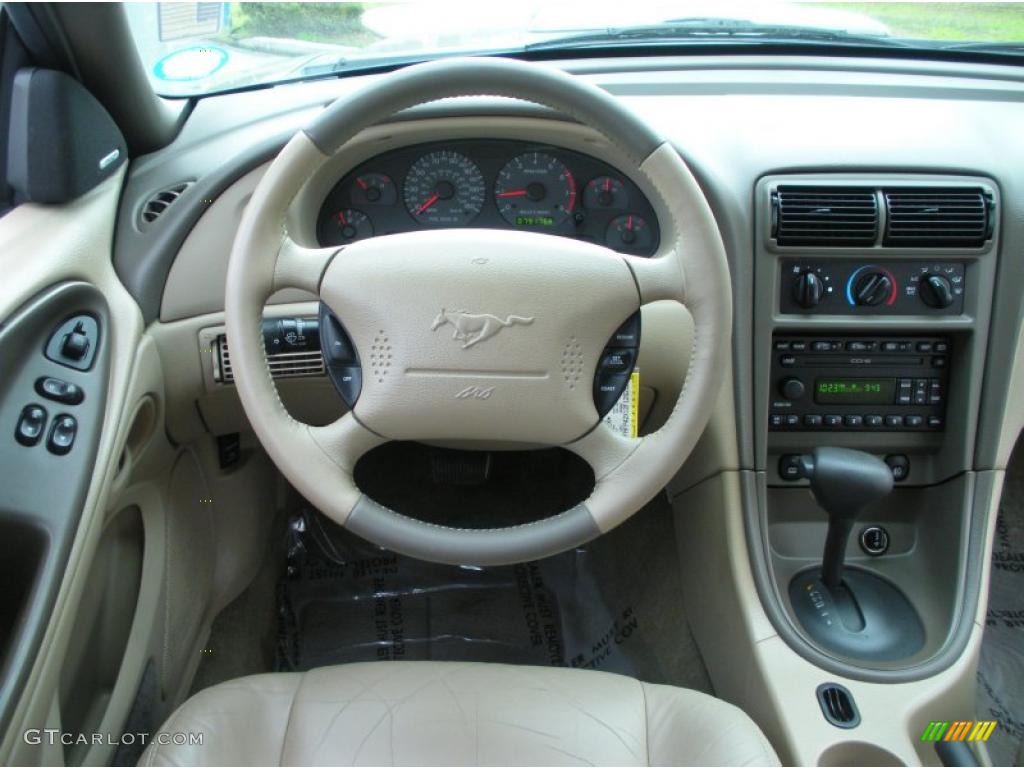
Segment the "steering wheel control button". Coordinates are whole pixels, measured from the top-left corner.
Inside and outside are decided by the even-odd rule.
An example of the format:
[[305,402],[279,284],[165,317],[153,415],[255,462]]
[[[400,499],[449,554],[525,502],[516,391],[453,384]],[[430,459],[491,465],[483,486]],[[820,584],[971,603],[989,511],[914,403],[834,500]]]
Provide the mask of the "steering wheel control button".
[[50,430],[47,442],[47,450],[56,455],[65,455],[71,450],[77,434],[78,426],[77,422],[73,416],[63,414],[55,418]]
[[638,348],[640,343],[640,334],[641,316],[638,311],[628,319],[617,329],[613,335],[610,346],[619,347]]
[[39,441],[45,429],[47,417],[47,412],[41,405],[31,404],[23,407],[16,426],[15,435],[17,442],[24,446],[29,447],[36,445]]
[[362,383],[361,372],[361,368],[357,366],[350,366],[346,367],[334,367],[330,368],[331,376],[343,399],[350,408],[354,406],[360,394]]
[[594,397],[599,415],[603,418],[612,408],[618,400],[628,383],[630,377],[630,373],[599,373],[595,387]]
[[870,556],[877,557],[885,554],[889,547],[890,543],[890,537],[888,531],[882,526],[873,525],[865,527],[861,532],[860,537],[860,545],[862,550]]
[[902,454],[893,454],[885,457],[885,462],[889,467],[892,473],[894,481],[899,482],[903,481],[908,477],[910,470],[910,462],[907,456]]
[[322,306],[320,329],[321,345],[326,364],[330,366],[349,366],[358,365],[358,361],[353,344],[335,317]]
[[84,393],[81,388],[74,384],[55,377],[39,377],[35,383],[35,390],[42,397],[69,405],[76,405],[84,401]]
[[630,349],[610,349],[605,352],[601,362],[601,368],[603,372],[610,373],[622,373],[632,370],[634,362],[634,351]]
[[45,348],[45,355],[48,359],[61,365],[79,370],[88,370],[91,366],[97,350],[99,339],[99,327],[96,319],[88,315],[78,315],[64,321],[52,334]]
[[781,478],[786,481],[796,481],[803,478],[803,469],[800,462],[801,454],[783,454],[779,460],[778,471]]

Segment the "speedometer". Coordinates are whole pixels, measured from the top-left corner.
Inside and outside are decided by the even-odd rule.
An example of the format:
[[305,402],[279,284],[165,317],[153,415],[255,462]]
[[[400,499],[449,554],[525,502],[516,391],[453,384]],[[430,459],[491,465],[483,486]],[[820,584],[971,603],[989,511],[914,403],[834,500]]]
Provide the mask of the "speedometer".
[[433,226],[463,226],[471,222],[479,213],[484,203],[485,193],[484,179],[478,167],[464,154],[447,150],[440,150],[426,154],[414,162],[407,174],[404,187],[404,200],[409,213],[420,223]]
[[577,187],[574,176],[561,161],[549,154],[540,152],[530,152],[513,158],[499,172],[495,188],[496,203],[501,214],[510,224],[520,227],[539,228],[553,227],[563,223],[576,207]]

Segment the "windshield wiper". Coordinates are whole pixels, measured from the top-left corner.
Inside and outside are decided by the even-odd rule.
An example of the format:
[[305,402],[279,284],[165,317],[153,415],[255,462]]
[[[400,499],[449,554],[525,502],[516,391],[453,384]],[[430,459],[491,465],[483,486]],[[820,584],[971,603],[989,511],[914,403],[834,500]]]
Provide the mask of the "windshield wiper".
[[767,25],[739,19],[708,17],[675,20],[653,25],[643,25],[595,30],[543,40],[523,46],[527,51],[597,47],[609,45],[628,45],[648,42],[659,43],[687,42],[772,43],[783,41],[809,42],[878,47],[914,47],[909,43],[889,37],[849,33],[841,30],[793,25]]

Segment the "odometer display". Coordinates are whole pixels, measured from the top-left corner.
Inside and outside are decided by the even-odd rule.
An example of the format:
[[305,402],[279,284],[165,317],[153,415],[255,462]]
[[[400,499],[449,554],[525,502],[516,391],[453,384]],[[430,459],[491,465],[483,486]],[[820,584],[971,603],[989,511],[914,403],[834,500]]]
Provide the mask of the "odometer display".
[[440,150],[426,154],[415,161],[409,169],[404,186],[404,200],[409,213],[421,224],[437,226],[465,226],[475,219],[483,206],[485,197],[485,182],[480,170],[474,162],[461,153],[447,150]]
[[895,398],[896,380],[891,378],[819,378],[815,380],[814,402],[825,404],[844,404],[855,405],[894,404]]

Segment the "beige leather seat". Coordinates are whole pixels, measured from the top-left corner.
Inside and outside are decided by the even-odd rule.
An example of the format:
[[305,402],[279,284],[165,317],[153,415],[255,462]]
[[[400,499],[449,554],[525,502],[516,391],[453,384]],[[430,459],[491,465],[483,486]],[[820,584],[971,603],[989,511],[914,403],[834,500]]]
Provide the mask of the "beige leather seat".
[[571,669],[439,662],[375,662],[323,668],[304,673],[268,674],[243,678],[206,689],[187,701],[161,729],[166,733],[203,733],[203,746],[150,746],[142,758],[145,765],[779,765],[775,753],[757,726],[740,709],[705,694],[667,686],[646,684],[620,675]]

